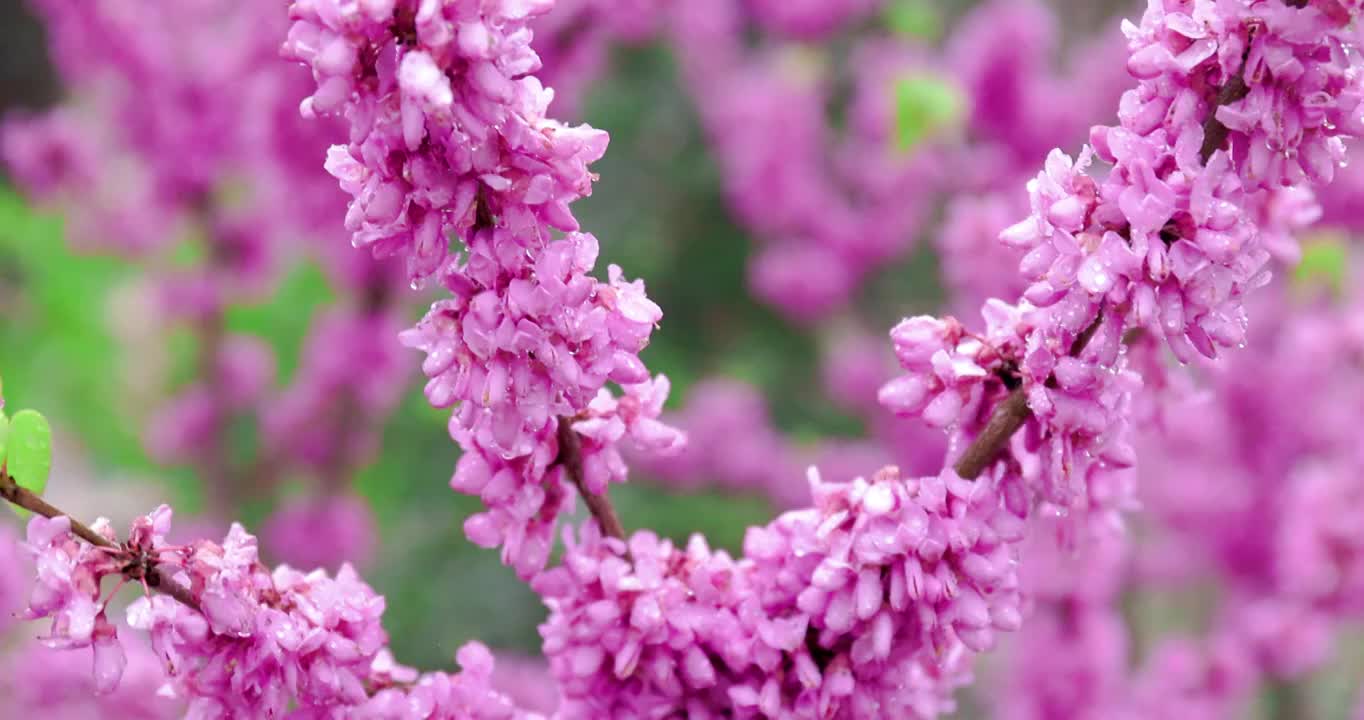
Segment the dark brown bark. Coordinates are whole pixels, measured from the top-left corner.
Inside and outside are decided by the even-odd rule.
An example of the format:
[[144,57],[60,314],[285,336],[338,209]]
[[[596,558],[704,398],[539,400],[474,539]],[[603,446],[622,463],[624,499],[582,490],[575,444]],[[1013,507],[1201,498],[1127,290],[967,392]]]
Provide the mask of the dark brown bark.
[[582,466],[581,441],[578,435],[571,427],[572,420],[568,418],[558,418],[558,431],[559,453],[555,463],[563,466],[568,475],[599,525],[604,535],[622,540],[626,538],[623,526],[606,492],[598,494],[586,487]]

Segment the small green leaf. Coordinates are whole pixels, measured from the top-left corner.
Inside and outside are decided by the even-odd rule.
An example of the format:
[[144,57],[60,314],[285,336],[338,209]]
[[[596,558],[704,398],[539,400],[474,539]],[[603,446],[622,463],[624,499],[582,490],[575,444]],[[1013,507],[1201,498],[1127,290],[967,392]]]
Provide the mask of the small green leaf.
[[26,409],[17,413],[10,419],[7,443],[7,471],[18,485],[38,495],[44,493],[51,468],[52,456],[51,429],[47,419],[37,411]]
[[895,144],[900,151],[908,151],[924,139],[956,124],[961,118],[965,104],[960,90],[944,78],[927,74],[902,76],[895,84]]
[[884,24],[894,32],[903,36],[925,40],[936,40],[942,32],[942,20],[940,14],[933,5],[925,0],[896,0],[887,5],[883,15]]
[[0,409],[0,465],[5,464],[6,454],[6,441],[8,436],[9,426],[9,417]]
[[1324,285],[1336,292],[1343,290],[1348,262],[1348,249],[1343,238],[1335,235],[1323,234],[1304,242],[1301,261],[1294,272],[1294,282],[1301,287],[1312,287]]

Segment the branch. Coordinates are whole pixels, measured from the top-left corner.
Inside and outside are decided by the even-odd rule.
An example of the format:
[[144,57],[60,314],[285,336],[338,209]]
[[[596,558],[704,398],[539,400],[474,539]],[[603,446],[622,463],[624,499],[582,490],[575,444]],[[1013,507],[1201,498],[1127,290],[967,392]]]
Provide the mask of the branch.
[[992,461],[997,454],[1032,415],[1023,388],[1016,388],[1009,393],[1004,402],[999,405],[992,414],[985,428],[968,447],[953,469],[960,477],[970,480],[977,478]]
[[[1007,444],[1012,435],[1020,429],[1032,415],[1023,388],[1016,388],[995,408],[984,429],[964,452],[953,469],[964,479],[973,479],[979,476]],[[1204,123],[1205,138],[1199,153],[1204,163],[1225,144],[1230,131],[1216,116],[1218,107],[1242,100],[1250,90],[1239,71],[1219,91]],[[1071,356],[1077,355],[1089,342],[1102,320],[1102,314],[1078,336],[1070,351]],[[1304,7],[1306,0],[1284,0],[1291,6]]]
[[[0,470],[0,497],[16,506],[50,519],[62,516],[69,518],[71,532],[92,545],[117,552],[123,552],[125,548],[94,531],[89,527],[47,502],[41,497],[18,485],[7,472]],[[197,611],[201,610],[199,604],[186,588],[173,582],[168,575],[163,573],[155,566],[148,570],[143,578],[148,586],[188,607]]]
[[[976,479],[1006,445],[1013,434],[1019,430],[1032,414],[1027,402],[1025,390],[1019,387],[1012,390],[1001,404],[993,412],[984,429],[968,447],[954,467],[955,472],[964,479]],[[1102,322],[1102,309],[1095,320],[1079,334],[1073,342],[1069,352],[1070,356],[1078,356],[1094,337]]]
[[559,417],[557,434],[559,446],[559,454],[554,463],[562,465],[600,527],[604,535],[624,541],[626,536],[623,526],[606,492],[600,494],[591,492],[586,486],[582,467],[581,440],[577,432],[573,431],[571,425],[571,418]]
[[1248,94],[1249,88],[1240,72],[1227,82],[1219,91],[1204,123],[1204,140],[1200,150],[1200,156],[1204,165],[1211,158],[1212,154],[1223,147],[1227,140],[1230,131],[1216,116],[1218,108],[1241,100]]

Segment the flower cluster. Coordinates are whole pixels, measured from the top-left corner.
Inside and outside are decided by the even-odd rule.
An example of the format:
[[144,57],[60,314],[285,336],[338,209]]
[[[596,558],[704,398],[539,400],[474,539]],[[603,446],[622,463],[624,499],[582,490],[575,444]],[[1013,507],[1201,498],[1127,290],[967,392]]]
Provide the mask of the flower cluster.
[[[1140,26],[1128,25],[1130,71],[1141,82],[1122,97],[1118,126],[1094,128],[1093,147],[1074,159],[1056,150],[1029,188],[1032,215],[1002,232],[1001,241],[1026,253],[1019,267],[1030,283],[1018,304],[985,303],[986,333],[964,333],[953,322],[916,319],[898,327],[894,336],[908,376],[889,383],[882,398],[894,409],[951,429],[959,447],[983,431],[986,419],[1003,411],[1030,417],[1020,448],[1002,466],[1007,474],[1021,473],[1043,500],[1064,508],[1119,504],[1133,454],[1128,433],[1136,377],[1126,369],[1123,335],[1135,328],[1161,339],[1182,361],[1245,342],[1244,294],[1267,281],[1261,222],[1278,196],[1270,189],[1331,179],[1325,167],[1341,160],[1342,138],[1356,133],[1359,80],[1352,54],[1333,51],[1349,42],[1346,16],[1319,7],[1263,2],[1208,3],[1151,2]],[[1255,114],[1266,127],[1254,130],[1237,116],[1269,101],[1283,112]],[[1001,409],[1007,389],[1020,388],[1027,408]],[[1096,157],[1114,165],[1102,182],[1088,174]],[[1265,143],[1274,144],[1275,163],[1263,160]]]
[[568,203],[589,193],[592,177],[586,167],[605,151],[607,134],[585,127],[567,127],[544,117],[552,95],[529,73],[539,68],[526,23],[549,9],[552,2],[496,2],[479,6],[404,2],[360,5],[329,0],[295,2],[285,54],[310,66],[319,85],[303,106],[304,114],[339,114],[349,121],[351,144],[333,149],[327,167],[353,197],[346,221],[357,245],[373,247],[376,253],[402,255],[415,282],[438,273],[448,254],[447,237],[454,235],[466,240],[491,217],[525,242],[542,242],[549,228],[577,231]]
[[[188,717],[220,718],[248,716],[419,718],[539,718],[516,710],[511,701],[491,688],[492,656],[482,645],[470,644],[459,650],[460,675],[434,673],[422,676],[393,662],[381,622],[386,603],[346,564],[333,576],[321,570],[302,572],[283,565],[269,570],[258,559],[256,538],[235,524],[221,543],[203,540],[179,546],[166,543],[172,511],[164,505],[136,519],[127,540],[119,543],[103,519],[93,528],[108,544],[95,545],[75,536],[69,516],[35,517],[29,523],[26,547],[35,556],[39,572],[27,615],[54,619],[46,644],[63,648],[94,647],[94,689],[103,695],[118,690],[128,657],[98,591],[101,578],[110,576],[142,584],[149,592],[127,607],[127,627],[146,632],[165,675],[161,696],[184,700]],[[137,713],[163,718],[169,707],[155,703]],[[143,665],[137,665],[137,685],[143,685]]]
[[[1360,300],[1358,264],[1348,264],[1337,287],[1315,287],[1308,281],[1278,282],[1249,299],[1256,321],[1248,336],[1249,351],[1195,364],[1198,387],[1191,373],[1167,373],[1167,386],[1142,395],[1152,415],[1139,430],[1143,542],[1126,549],[1110,534],[1090,533],[1077,553],[1046,546],[1024,548],[1024,584],[1038,607],[1005,657],[1008,682],[997,702],[1007,717],[1131,718],[1161,716],[1229,716],[1243,708],[1266,680],[1288,686],[1323,667],[1342,623],[1354,622],[1360,610],[1358,442],[1345,417],[1363,391],[1358,364],[1364,340],[1356,315]],[[1129,667],[1124,648],[1139,639],[1126,637],[1116,593],[1122,587],[1137,604],[1155,589],[1163,593],[1202,586],[1214,577],[1219,591],[1207,632],[1163,640],[1140,666]],[[1039,656],[1028,649],[1043,646],[1052,650]],[[1131,348],[1144,354],[1150,339]]]
[[996,630],[1016,630],[1022,618],[1016,566],[1016,543],[1022,539],[1023,521],[1003,506],[1001,496],[988,484],[964,480],[949,469],[938,476],[906,478],[888,467],[868,480],[826,484],[812,478],[813,509],[784,515],[764,530],[753,530],[745,541],[746,555],[754,561],[755,583],[771,617],[807,618],[813,636],[812,653],[831,652],[826,668],[844,667],[854,685],[842,703],[847,717],[930,717],[951,709],[952,687],[969,679],[969,655],[992,648]]
[[[749,531],[737,559],[696,536],[683,548],[643,530],[626,538],[603,496],[627,475],[626,441],[646,456],[678,452],[686,436],[661,419],[670,384],[639,359],[663,311],[614,264],[597,279],[598,240],[580,230],[570,205],[590,192],[606,133],[552,121],[530,30],[553,0],[294,0],[284,54],[307,65],[316,84],[301,113],[343,121],[350,136],[324,162],[350,199],[344,224],[355,245],[402,261],[414,287],[433,281],[444,293],[400,342],[423,352],[428,402],[452,410],[448,431],[463,451],[450,485],[485,502],[463,528],[473,543],[494,548],[549,604],[543,648],[562,697],[554,718],[932,718],[954,711],[953,691],[971,680],[972,661],[1035,611],[1036,623],[1014,651],[1049,656],[1013,675],[1009,715],[1028,717],[1192,717],[1224,714],[1263,677],[1299,675],[1321,658],[1329,625],[1364,609],[1364,545],[1356,431],[1224,437],[1166,458],[1214,477],[1201,491],[1153,482],[1146,498],[1176,531],[1204,533],[1214,564],[1233,581],[1205,642],[1167,642],[1146,672],[1123,678],[1125,647],[1114,605],[1130,568],[1115,527],[1134,499],[1136,414],[1161,419],[1163,395],[1135,391],[1179,385],[1156,353],[1201,366],[1247,338],[1247,293],[1268,282],[1266,262],[1294,254],[1289,231],[1315,215],[1308,188],[1331,180],[1348,138],[1364,131],[1354,28],[1360,0],[1150,0],[1141,23],[1124,26],[1135,88],[1121,97],[1117,126],[1095,128],[1077,157],[1053,150],[1028,188],[1029,216],[998,234],[1019,264],[1018,301],[983,300],[980,332],[950,318],[908,317],[889,333],[903,375],[883,384],[876,355],[854,346],[832,356],[826,380],[839,405],[874,423],[878,405],[947,434],[947,467],[903,474],[893,465],[850,482],[826,483],[811,469],[809,504]],[[1045,141],[1032,120],[1015,133],[1009,119],[1037,114],[1054,78],[1023,88],[1050,42],[1047,31],[996,36],[984,16],[1029,25],[1038,7],[991,2],[950,45],[983,147],[963,151],[954,141],[893,155],[889,85],[906,72],[945,72],[899,41],[860,45],[844,137],[830,143],[828,59],[788,46],[744,42],[746,19],[791,36],[818,37],[873,9],[878,3],[697,0],[677,9],[675,38],[741,219],[773,241],[751,266],[759,294],[806,319],[846,301],[862,276],[909,247],[932,184],[992,189],[987,178],[937,178],[942,158],[1004,158],[1004,178]],[[3,474],[7,499],[43,514],[29,523],[26,547],[38,566],[26,617],[52,619],[47,645],[92,650],[96,691],[114,691],[129,662],[100,585],[109,576],[147,591],[127,609],[127,627],[146,632],[167,676],[163,695],[184,698],[189,717],[540,719],[497,689],[491,652],[475,643],[459,650],[460,675],[401,667],[386,649],[382,598],[346,563],[333,574],[263,564],[254,537],[234,523],[224,540],[169,545],[170,508],[138,518],[122,542],[103,520],[91,530],[25,495]],[[339,270],[366,298],[354,314],[324,315],[303,363],[307,376],[264,413],[273,456],[324,478],[324,501],[286,507],[271,528],[281,539],[356,513],[335,481],[374,436],[349,420],[389,409],[399,379],[390,342],[382,270]],[[167,304],[214,329],[202,380],[161,424],[166,451],[221,471],[214,441],[228,414],[266,403],[274,370],[268,352],[222,330],[219,289],[176,277]],[[770,427],[760,401],[714,384],[687,413],[703,448],[676,460],[682,471],[783,495],[800,451]],[[143,185],[169,218],[190,212],[211,232],[222,269],[256,267],[266,235],[215,211],[227,151],[213,145],[150,169]],[[19,126],[6,151],[39,189],[85,179],[90,161],[54,115],[49,129]],[[958,269],[1011,206],[989,195],[981,207],[958,203],[945,245]],[[1306,334],[1284,343],[1316,367],[1358,366],[1364,337],[1355,321],[1334,343]],[[576,486],[596,516],[579,530],[565,529],[562,564],[546,570],[560,517],[571,509]],[[133,140],[165,155],[160,120],[133,114]],[[56,35],[68,47],[97,33],[77,11]],[[1228,415],[1267,412],[1227,381]],[[234,114],[215,105],[205,129],[228,131]],[[842,446],[849,466],[887,453]],[[1250,372],[1297,387],[1304,377]],[[189,53],[210,79],[216,64]],[[1262,525],[1255,538],[1226,528]],[[1334,403],[1309,398],[1326,419]],[[881,439],[909,437],[871,424]]]
[[[586,168],[606,150],[607,134],[585,127],[567,127],[544,116],[552,95],[529,73],[539,67],[525,23],[549,9],[548,2],[358,4],[313,0],[295,3],[286,54],[310,65],[319,85],[302,110],[341,115],[351,126],[350,144],[331,149],[326,166],[353,197],[346,221],[356,243],[382,255],[402,255],[415,283],[435,276],[453,296],[436,302],[421,323],[403,335],[404,343],[426,352],[427,397],[437,408],[456,406],[450,432],[465,451],[451,485],[482,497],[490,508],[465,524],[470,537],[482,545],[502,545],[504,559],[527,577],[546,563],[556,519],[571,501],[560,462],[559,423],[584,422],[593,493],[625,473],[612,444],[626,434],[596,421],[616,403],[629,436],[659,449],[675,447],[681,438],[655,424],[667,382],[653,379],[638,357],[662,314],[638,281],[628,282],[614,265],[605,283],[589,275],[597,260],[597,239],[580,232],[568,204],[589,193],[594,176]],[[607,382],[650,388],[647,401],[631,389],[621,401],[599,398]],[[450,253],[447,238],[460,238],[464,253]],[[552,229],[569,233],[556,241]]]
[[534,585],[549,601],[552,616],[542,628],[547,656],[564,692],[563,717],[642,716],[845,718],[933,717],[951,707],[950,689],[968,679],[970,654],[992,647],[995,629],[1014,630],[1021,620],[1014,552],[1023,524],[988,486],[954,476],[905,478],[889,467],[869,480],[827,484],[812,476],[815,508],[785,514],[768,526],[750,530],[741,561],[710,550],[698,535],[682,550],[643,531],[624,543],[586,528],[577,543],[570,536],[563,566],[543,573]]
[[[106,616],[106,602],[101,596],[100,580],[109,575],[122,575],[125,562],[114,554],[72,536],[70,517],[60,516],[54,519],[35,517],[29,523],[25,547],[35,560],[37,578],[31,593],[24,619],[52,618],[51,630],[44,640],[50,647],[68,649],[93,647],[95,688],[99,692],[109,692],[117,686],[127,660],[117,637],[117,628]],[[128,556],[139,557],[151,550],[151,542],[164,532],[163,521],[169,520],[169,509],[163,509],[138,521],[128,547]],[[106,522],[96,524],[97,531],[113,543],[113,532]]]
[[54,618],[48,643],[63,647],[93,646],[97,689],[108,692],[118,685],[126,660],[115,626],[107,619],[99,591],[99,579],[112,575],[154,586],[173,584],[194,599],[195,608],[165,595],[143,597],[128,608],[128,625],[149,632],[170,677],[191,691],[191,710],[212,717],[247,710],[281,711],[293,701],[305,707],[353,704],[364,697],[363,681],[371,659],[387,641],[378,623],[384,603],[345,566],[334,580],[319,571],[308,576],[283,566],[271,574],[257,559],[255,539],[235,524],[222,545],[204,540],[185,546],[168,546],[163,538],[170,529],[171,510],[165,506],[137,519],[127,541],[118,544],[105,521],[94,526],[110,543],[97,547],[73,536],[69,517],[35,518],[29,524],[28,545],[37,559],[38,579],[27,615]]
[[1129,324],[1163,338],[1183,361],[1244,342],[1246,323],[1242,296],[1265,281],[1263,266],[1269,256],[1259,239],[1256,208],[1270,199],[1265,189],[1329,182],[1344,153],[1343,139],[1364,131],[1358,74],[1352,54],[1334,51],[1350,40],[1344,21],[1314,4],[1303,8],[1275,2],[1199,3],[1188,9],[1177,3],[1152,3],[1139,26],[1127,27],[1131,53],[1128,67],[1140,84],[1122,97],[1118,126],[1095,128],[1091,136],[1097,156],[1115,166],[1102,185],[1087,176],[1088,153],[1075,162],[1057,155],[1030,188],[1034,215],[1004,232],[1003,241],[1029,251],[1021,268],[1034,282],[1024,296],[1041,307],[1063,302],[1092,317],[1103,302],[1123,309]]

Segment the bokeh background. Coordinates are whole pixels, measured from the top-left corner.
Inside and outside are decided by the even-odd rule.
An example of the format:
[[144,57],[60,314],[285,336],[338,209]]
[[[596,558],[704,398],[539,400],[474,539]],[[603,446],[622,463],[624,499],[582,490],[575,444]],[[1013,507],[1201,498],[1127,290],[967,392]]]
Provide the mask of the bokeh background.
[[[939,246],[934,242],[948,209],[937,175],[991,175],[989,167],[938,166],[923,183],[922,214],[898,250],[869,270],[845,302],[812,318],[758,297],[750,280],[752,258],[765,241],[726,187],[726,165],[700,113],[676,37],[663,20],[641,32],[621,32],[593,41],[594,60],[577,69],[563,52],[565,91],[559,115],[608,130],[613,137],[593,195],[575,207],[582,224],[602,241],[602,258],[643,279],[666,317],[643,359],[672,380],[671,410],[682,411],[698,397],[712,398],[719,418],[750,413],[776,433],[745,438],[749,452],[703,443],[696,453],[726,453],[731,465],[780,463],[790,487],[745,487],[733,479],[705,477],[705,462],[686,472],[640,466],[612,495],[628,528],[649,527],[680,542],[700,531],[716,546],[738,552],[746,526],[766,521],[804,491],[803,460],[866,472],[884,457],[932,465],[930,434],[871,417],[836,380],[837,351],[878,341],[900,316],[966,307],[946,289]],[[399,398],[389,414],[363,417],[379,441],[325,483],[303,471],[281,471],[263,488],[250,477],[227,478],[241,489],[225,498],[193,462],[166,462],[154,437],[159,415],[195,379],[206,338],[193,324],[155,310],[157,271],[202,257],[192,230],[154,260],[71,241],[69,215],[79,196],[38,203],[7,182],[0,182],[0,368],[8,408],[40,407],[57,429],[57,460],[49,494],[58,505],[88,517],[108,515],[119,525],[158,502],[170,502],[191,527],[214,528],[230,516],[252,527],[266,526],[282,505],[321,492],[361,498],[371,513],[374,531],[356,540],[370,549],[361,568],[388,601],[387,625],[396,655],[416,667],[450,667],[455,648],[475,637],[510,655],[535,655],[544,608],[493,553],[468,543],[460,525],[480,504],[446,486],[459,451],[446,435],[445,413],[429,408],[421,393],[420,354],[403,351]],[[977,98],[957,83],[947,55],[960,21],[978,5],[968,0],[882,2],[841,29],[813,37],[752,37],[801,72],[818,74],[830,134],[847,133],[859,52],[873,38],[890,37],[915,48],[927,73],[948,87],[946,101],[926,100],[929,116],[945,103],[949,125],[964,124]],[[271,352],[276,371],[263,394],[283,393],[307,359],[308,333],[317,318],[353,294],[312,252],[283,253],[261,290],[226,302],[221,331],[257,339]],[[54,67],[45,26],[25,2],[0,1],[0,116],[19,117],[64,103],[81,107],[89,87],[67,87]],[[1146,3],[1092,0],[1053,0],[1055,27],[1046,70],[1074,78],[1113,53],[1076,49],[1119,44],[1118,18]],[[1132,597],[1128,613],[1149,635],[1196,625],[1208,593]],[[250,475],[271,439],[249,407],[217,429],[223,466]],[[1359,679],[1358,654],[1345,642],[1346,661],[1309,678],[1315,717],[1344,717]],[[888,156],[977,141],[973,131],[938,127],[930,117],[928,130],[911,138],[909,149],[888,141],[880,149]],[[1054,109],[1059,118],[1085,102],[1113,109],[1121,85],[1107,84],[1077,83]],[[431,297],[418,290],[391,302],[396,318],[413,323]],[[590,14],[552,27],[567,48],[575,35],[600,32]],[[926,446],[906,459],[884,448],[896,438]],[[984,717],[987,703],[967,693],[961,717]],[[887,97],[899,133],[917,121]],[[1270,697],[1246,712],[1284,718]],[[267,535],[263,551],[270,558],[289,559],[290,547],[271,546]],[[888,344],[874,345],[864,355],[889,357]],[[346,243],[339,216],[329,242]],[[1045,148],[1017,162],[1040,166]],[[1026,45],[1034,29],[1023,27],[1014,41]],[[1082,132],[1067,140],[1071,152],[1087,139]],[[1111,122],[1111,111],[1087,117],[1087,122]],[[1008,94],[1002,84],[974,92]],[[342,344],[322,352],[358,352]],[[979,193],[967,182],[952,192]],[[771,193],[787,192],[774,178]]]

